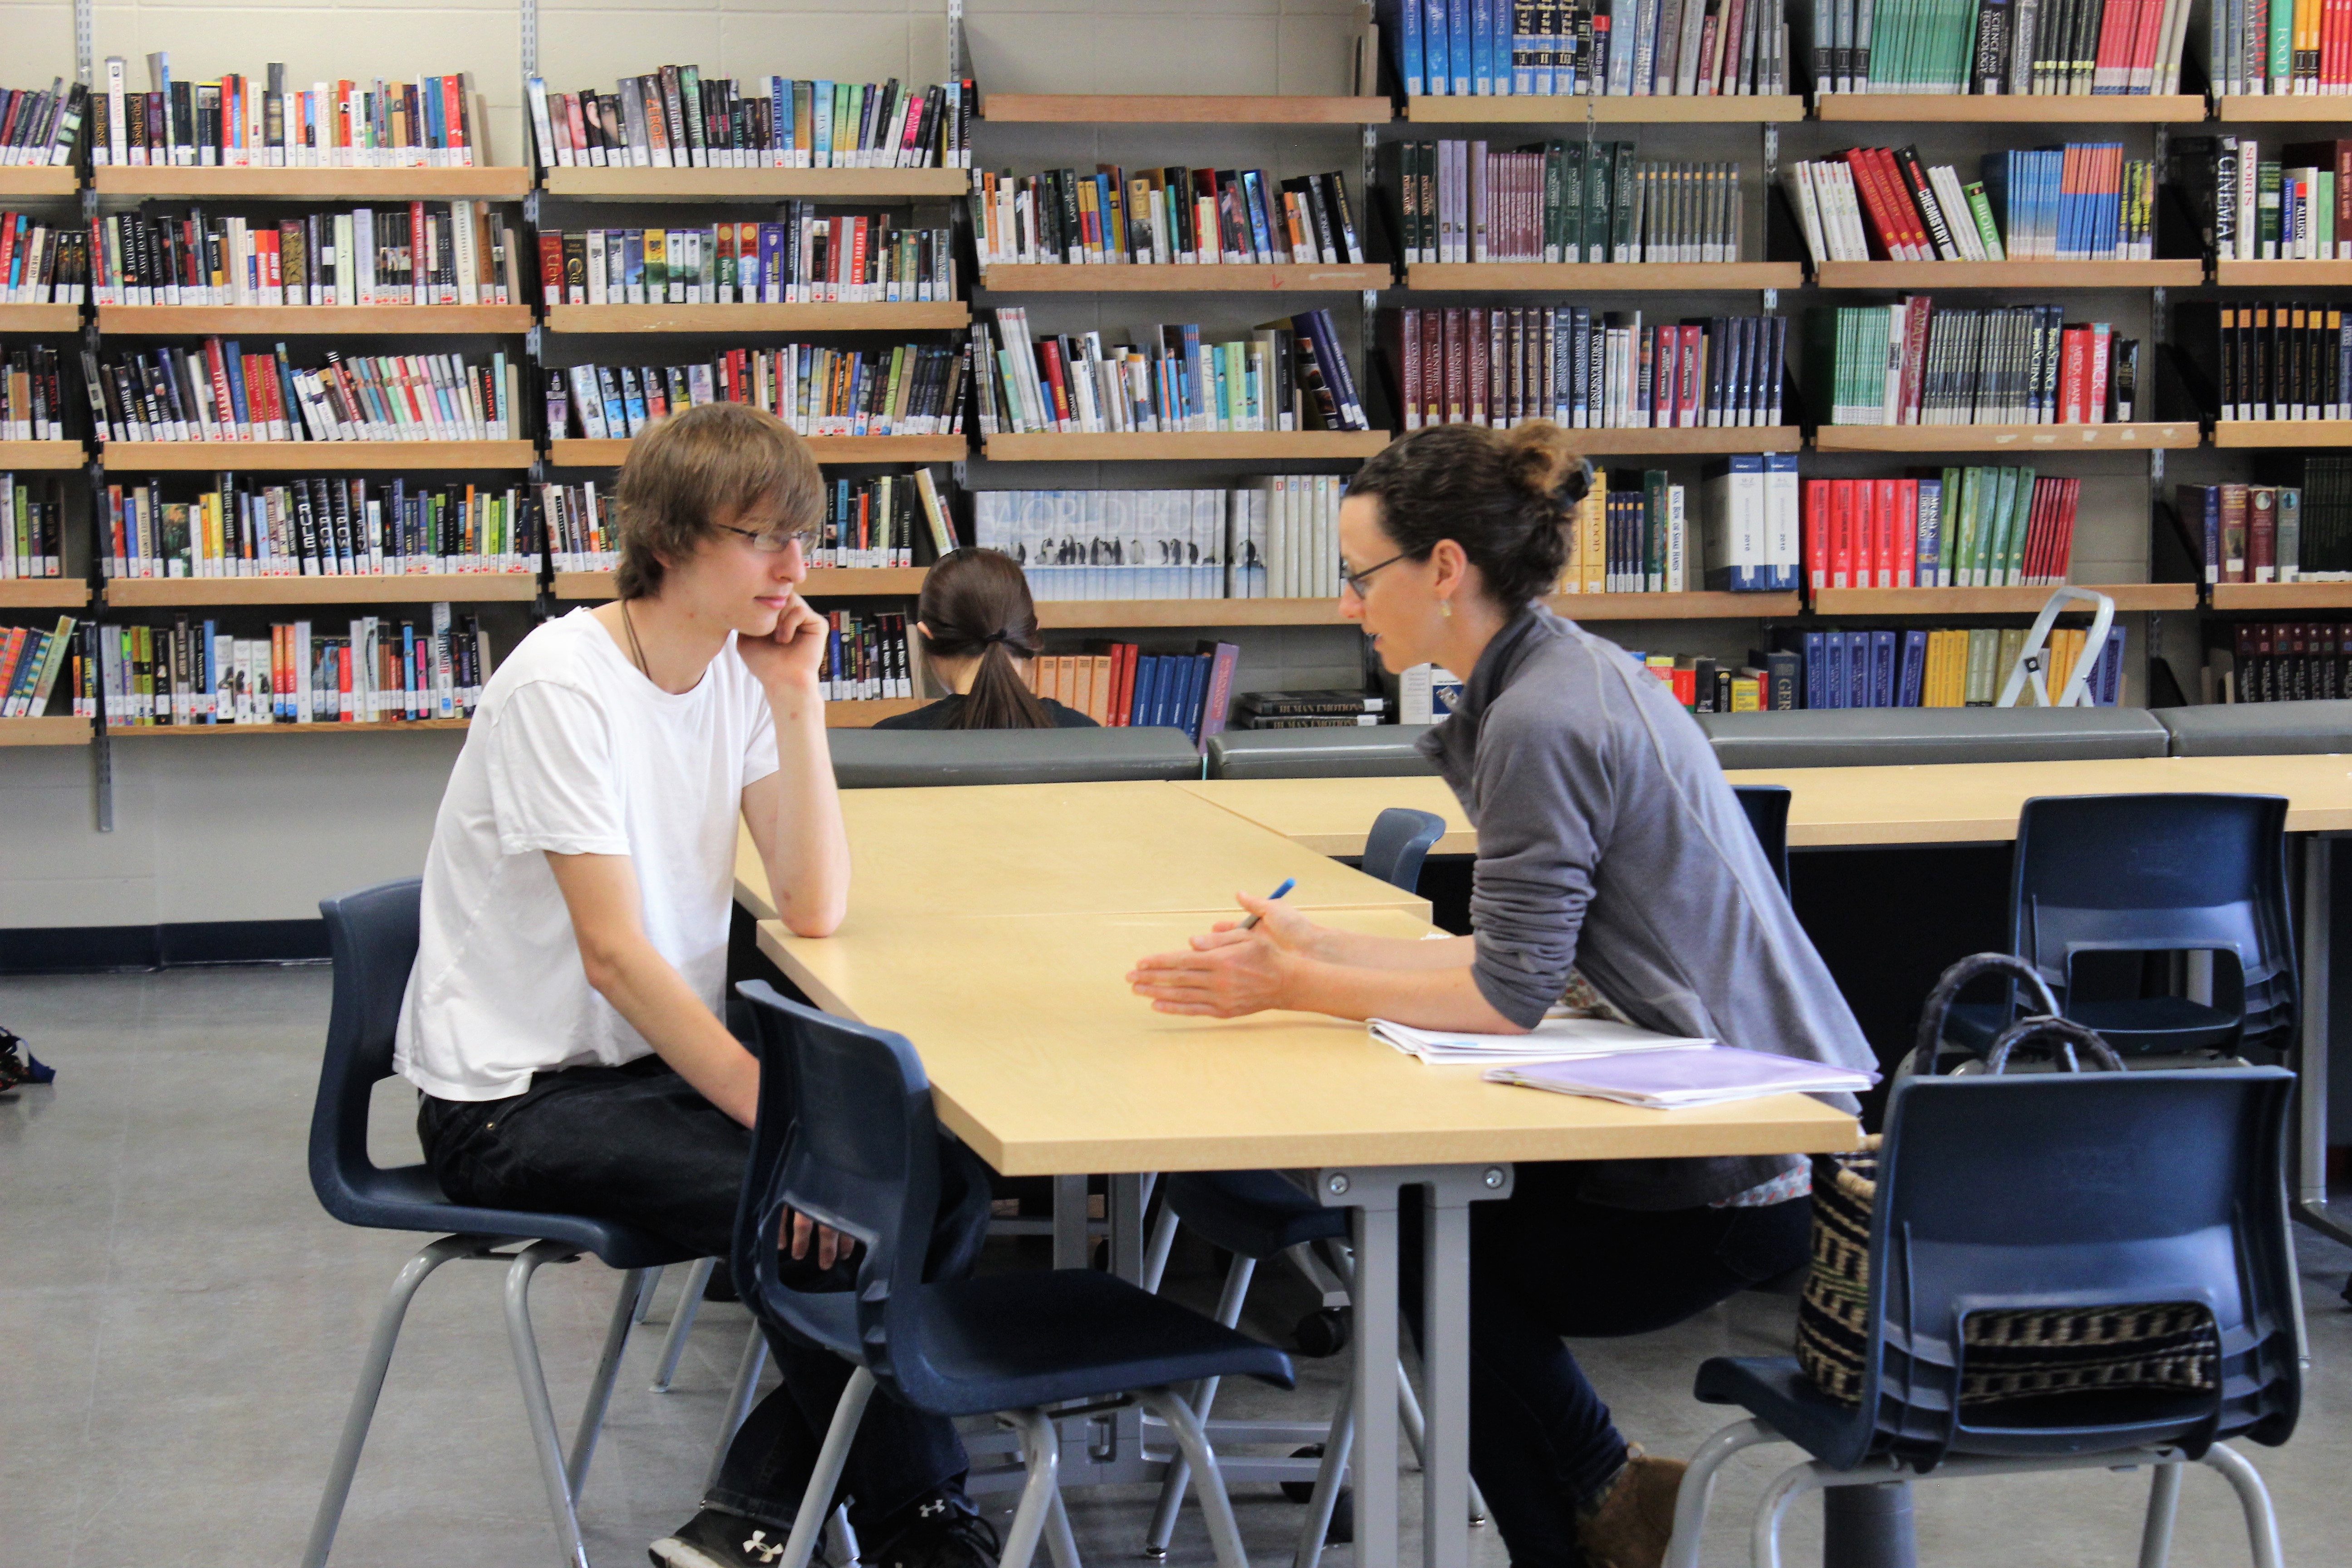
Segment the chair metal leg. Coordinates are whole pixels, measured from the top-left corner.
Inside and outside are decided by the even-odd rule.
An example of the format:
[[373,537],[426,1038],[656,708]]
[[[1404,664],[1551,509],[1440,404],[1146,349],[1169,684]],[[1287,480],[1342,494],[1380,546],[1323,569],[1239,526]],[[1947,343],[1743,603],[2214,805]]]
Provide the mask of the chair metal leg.
[[584,1405],[566,1470],[570,1493],[575,1505],[582,1490],[609,1404],[619,1364],[644,1292],[643,1270],[629,1270],[624,1276],[597,1368]]
[[2221,1473],[2237,1492],[2246,1520],[2254,1568],[2282,1568],[2283,1555],[2275,1512],[2265,1486],[2256,1470],[2243,1457],[2221,1444],[2216,1444],[2203,1456],[2203,1464]]
[[1760,1498],[1752,1525],[1750,1552],[1751,1568],[1780,1568],[1779,1537],[1787,1510],[1797,1495],[1808,1489],[1806,1483],[1812,1478],[1813,1467],[1810,1460],[1790,1467],[1773,1479]]
[[654,1266],[643,1271],[643,1279],[633,1316],[633,1324],[642,1324],[648,1314],[665,1270],[664,1266]]
[[[1167,1467],[1144,1550],[1146,1557],[1164,1557],[1189,1478],[1189,1466],[1181,1453]],[[1214,1314],[1216,1321],[1228,1328],[1236,1326],[1255,1267],[1255,1260],[1237,1254],[1232,1259]],[[1206,1421],[1213,1404],[1220,1380],[1212,1378],[1197,1382],[1187,1394],[1187,1405],[1200,1420]]]
[[[538,1241],[517,1254],[507,1273],[504,1298],[510,1344],[538,1459],[565,1568],[589,1568],[579,1528],[571,1485],[530,1317],[528,1295],[532,1276],[542,1264],[577,1257],[577,1248],[551,1241]],[[630,1307],[625,1293],[623,1304],[615,1313],[625,1330]]]
[[2148,1509],[2144,1526],[2138,1568],[2167,1568],[2184,1465],[2180,1460],[2159,1461],[2155,1465]]
[[[1020,1431],[1027,1474],[1020,1500],[1007,1532],[998,1568],[1029,1568],[1058,1494],[1059,1436],[1050,1416],[1043,1409],[1028,1409],[1013,1416]],[[783,1568],[804,1568],[804,1564],[788,1563]]]
[[1722,1465],[1738,1450],[1762,1443],[1780,1440],[1778,1434],[1761,1421],[1750,1419],[1727,1426],[1710,1436],[1692,1458],[1677,1493],[1673,1530],[1662,1568],[1698,1568],[1701,1538],[1712,1486]]
[[1293,1561],[1293,1568],[1319,1568],[1319,1559],[1331,1524],[1342,1480],[1345,1476],[1354,1433],[1354,1416],[1351,1389],[1345,1386],[1328,1434]]
[[827,1521],[825,1533],[833,1552],[835,1561],[845,1565],[856,1564],[859,1560],[860,1549],[856,1532],[849,1521],[845,1504],[834,1509]]
[[789,1535],[782,1562],[775,1568],[808,1568],[820,1535],[833,1509],[832,1501],[864,1411],[877,1385],[871,1373],[862,1365],[854,1370],[835,1411]]
[[442,1264],[475,1250],[478,1239],[452,1235],[435,1241],[412,1257],[397,1275],[380,1310],[375,1330],[347,1416],[301,1562],[301,1568],[322,1568],[328,1559],[409,1303],[425,1279]]
[[[1140,1396],[1145,1407],[1161,1417],[1191,1462],[1194,1482],[1220,1568],[1248,1568],[1247,1560],[1215,1456],[1190,1407],[1169,1388],[1147,1390]],[[1023,1568],[1008,1557],[1002,1568]]]
[[1057,1484],[1049,1496],[1047,1519],[1045,1537],[1055,1568],[1084,1568],[1067,1513],[1064,1498]]
[[733,1437],[751,1410],[768,1353],[768,1343],[759,1324],[755,1321],[739,1361],[737,1373],[704,1485],[706,1489],[715,1487]]
[[1178,1217],[1172,1209],[1164,1205],[1156,1220],[1147,1247],[1139,1280],[1141,1289],[1151,1293],[1158,1293],[1179,1224]]
[[715,1267],[715,1258],[704,1258],[694,1261],[673,1312],[660,1354],[656,1373],[651,1386],[654,1393],[668,1392],[688,1335],[698,1312],[703,1295]]

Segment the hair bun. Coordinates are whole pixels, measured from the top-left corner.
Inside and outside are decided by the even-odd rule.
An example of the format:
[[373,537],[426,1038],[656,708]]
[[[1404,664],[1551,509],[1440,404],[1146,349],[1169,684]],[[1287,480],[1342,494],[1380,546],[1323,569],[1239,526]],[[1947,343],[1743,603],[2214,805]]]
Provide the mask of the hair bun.
[[1557,498],[1584,470],[1583,461],[1569,432],[1549,420],[1531,420],[1501,434],[1500,442],[1506,474],[1513,485],[1539,499]]

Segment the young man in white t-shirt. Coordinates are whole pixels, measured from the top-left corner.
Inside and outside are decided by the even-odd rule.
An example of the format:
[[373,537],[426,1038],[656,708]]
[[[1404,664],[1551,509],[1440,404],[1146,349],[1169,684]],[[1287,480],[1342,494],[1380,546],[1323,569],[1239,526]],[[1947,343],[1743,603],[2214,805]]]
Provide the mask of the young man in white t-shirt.
[[[620,598],[536,628],[489,680],[438,815],[424,880],[420,944],[398,1028],[394,1068],[421,1089],[418,1128],[429,1163],[447,1194],[463,1204],[593,1215],[635,1224],[705,1255],[726,1258],[757,1103],[760,1065],[722,1022],[738,816],[757,845],[782,921],[799,935],[827,936],[845,917],[851,868],[817,685],[827,626],[796,594],[823,509],[823,479],[806,446],[776,418],[743,405],[719,403],[678,413],[634,441],[615,499]],[[779,1554],[849,1368],[829,1353],[779,1339],[772,1345],[785,1383],[746,1420],[696,1519],[649,1548],[656,1568],[762,1568]],[[868,1407],[843,1482],[868,1568],[983,1568],[996,1542],[961,1491],[968,1460],[950,1424],[878,1396]],[[934,1278],[968,1272],[986,1229],[986,1172],[962,1146],[942,1143],[941,1219],[929,1252]],[[849,1245],[803,1217],[793,1225],[794,1283],[849,1285]]]

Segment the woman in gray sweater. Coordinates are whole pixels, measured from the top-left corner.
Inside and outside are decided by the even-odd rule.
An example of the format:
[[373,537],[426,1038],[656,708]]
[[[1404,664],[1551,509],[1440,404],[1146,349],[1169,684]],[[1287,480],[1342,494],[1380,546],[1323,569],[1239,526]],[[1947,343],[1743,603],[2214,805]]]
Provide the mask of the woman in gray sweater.
[[[1666,686],[1624,652],[1544,607],[1565,560],[1564,527],[1589,480],[1568,432],[1540,421],[1506,432],[1457,424],[1407,435],[1366,465],[1351,483],[1339,515],[1344,615],[1360,624],[1391,671],[1427,662],[1468,674],[1456,711],[1421,742],[1479,829],[1469,937],[1420,942],[1327,930],[1285,904],[1240,899],[1262,921],[1250,932],[1223,925],[1185,951],[1140,960],[1130,982],[1161,1011],[1228,1016],[1276,1007],[1501,1034],[1528,1030],[1571,989],[1657,1031],[1864,1068],[1875,1065],[1856,1023],[1790,908],[1704,736]],[[1518,1568],[1653,1568],[1662,1558],[1683,1466],[1630,1447],[1560,1338],[1639,1333],[1668,1326],[1806,1259],[1810,1213],[1806,1166],[1794,1156],[1522,1164],[1511,1199],[1472,1207],[1472,1468]]]

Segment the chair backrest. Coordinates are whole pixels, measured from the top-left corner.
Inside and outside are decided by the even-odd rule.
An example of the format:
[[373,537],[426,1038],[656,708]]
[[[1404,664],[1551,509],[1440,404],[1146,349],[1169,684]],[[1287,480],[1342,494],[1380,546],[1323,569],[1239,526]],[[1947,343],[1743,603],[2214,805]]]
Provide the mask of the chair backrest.
[[325,1049],[310,1131],[309,1163],[313,1189],[329,1213],[348,1223],[363,1224],[369,1180],[380,1173],[366,1152],[371,1089],[391,1073],[395,1030],[419,942],[421,879],[411,878],[378,885],[319,904],[326,924],[333,966],[332,998]]
[[1417,891],[1423,867],[1430,849],[1444,837],[1446,826],[1444,816],[1414,808],[1394,807],[1381,811],[1369,833],[1361,860],[1361,870],[1409,893]]
[[[833,1016],[786,1000],[763,982],[745,982],[736,991],[752,1005],[761,1070],[759,1109],[732,1247],[738,1279],[751,1282],[747,1302],[803,1337],[860,1357],[881,1383],[921,1407],[936,1407],[938,1381],[922,1353],[921,1284],[939,1194],[938,1133],[928,1079],[918,1054],[904,1037]],[[778,1231],[786,1210],[802,1212],[861,1243],[856,1270],[854,1343],[842,1343],[841,1294],[801,1292],[778,1279]]]
[[[2195,1452],[2225,1436],[2284,1443],[2296,1421],[2300,1389],[2284,1173],[2285,1121],[2294,1078],[2281,1068],[1905,1079],[1891,1090],[1877,1171],[1862,1399],[1854,1453],[1821,1456],[1848,1465],[1869,1448],[1899,1451],[1930,1466],[1946,1453],[2105,1452],[2146,1442],[2181,1442]],[[2211,1312],[2220,1344],[2217,1390],[2049,1396],[1988,1411],[1960,1411],[1963,1316],[1986,1310],[2053,1310],[2146,1303],[2200,1303]]]
[[2011,950],[2036,966],[2064,1005],[2072,959],[2085,953],[2201,950],[2234,952],[2243,987],[2241,1045],[2282,1043],[2293,1027],[2297,1009],[2297,979],[2289,914],[2284,824],[2287,801],[2280,796],[2207,794],[2034,797],[2022,808],[2013,862]]
[[1785,896],[1790,889],[1790,880],[1787,839],[1787,824],[1792,795],[1787,786],[1741,784],[1733,788]]

